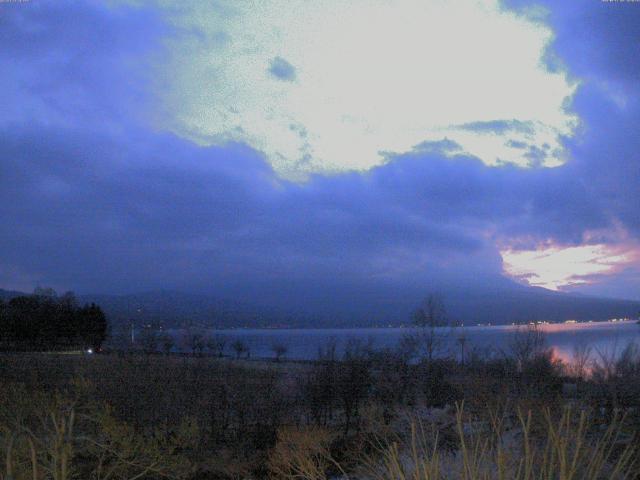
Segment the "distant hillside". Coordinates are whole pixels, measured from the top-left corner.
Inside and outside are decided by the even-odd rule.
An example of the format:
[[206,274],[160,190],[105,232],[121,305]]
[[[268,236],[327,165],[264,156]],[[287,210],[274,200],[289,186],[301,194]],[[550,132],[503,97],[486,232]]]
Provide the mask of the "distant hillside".
[[[333,303],[315,309],[311,305],[307,311],[301,306],[295,312],[284,307],[262,306],[250,303],[219,299],[213,296],[173,292],[150,292],[142,294],[121,296],[80,296],[81,301],[95,301],[117,322],[132,319],[137,323],[159,321],[167,325],[204,324],[221,328],[244,327],[340,327],[396,325],[406,324],[419,299],[411,300],[383,301],[377,302],[369,297],[363,299],[353,296],[348,304],[346,299],[338,299]],[[492,290],[449,290],[442,293],[449,316],[454,320],[468,324],[485,323],[502,324],[514,322],[518,323],[541,320],[554,321],[563,321],[567,319],[592,320],[639,316],[640,302],[573,295],[537,288],[517,287]]]
[[160,322],[166,326],[177,327],[191,325],[204,325],[222,328],[247,327],[280,327],[300,324],[301,319],[303,324],[312,325],[312,318],[271,307],[253,305],[246,303],[221,299],[211,296],[169,291],[157,291],[126,295],[87,295],[79,296],[80,302],[94,302],[101,306],[114,323],[133,321],[138,324]]
[[24,295],[24,292],[6,290],[0,289],[0,300],[8,301],[9,300],[14,297]]
[[[376,297],[368,293],[363,299],[354,294],[348,298],[335,298],[335,301],[295,308],[257,305],[247,302],[220,299],[214,296],[170,291],[155,291],[129,295],[79,295],[78,300],[82,303],[94,302],[102,307],[113,325],[161,323],[167,327],[196,326],[211,326],[219,328],[250,327],[363,327],[407,324],[420,299],[414,295],[397,296],[389,292],[384,296]],[[518,323],[541,320],[554,321],[575,320],[599,320],[624,317],[636,318],[640,313],[640,302],[575,295],[518,285],[498,288],[440,290],[450,319],[470,325],[480,323],[504,324],[514,322]],[[22,293],[0,290],[0,298],[7,299]]]
[[520,289],[504,290],[492,292],[460,292],[450,295],[451,313],[457,318],[470,323],[488,323],[501,324],[513,322],[518,323],[542,320],[553,321],[563,321],[568,319],[585,320],[602,320],[621,317],[636,318],[640,313],[640,302],[628,300],[611,299],[570,294],[552,291],[540,288],[525,288]]

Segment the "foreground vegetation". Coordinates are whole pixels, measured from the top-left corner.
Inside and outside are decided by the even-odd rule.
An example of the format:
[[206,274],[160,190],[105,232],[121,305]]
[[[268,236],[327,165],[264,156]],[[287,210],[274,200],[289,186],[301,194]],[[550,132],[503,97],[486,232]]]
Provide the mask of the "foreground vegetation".
[[471,479],[558,479],[639,478],[637,429],[640,424],[640,355],[636,346],[630,346],[619,359],[600,357],[598,361],[566,366],[555,360],[536,335],[529,333],[514,339],[510,354],[498,357],[471,355],[463,362],[410,357],[406,345],[392,351],[376,351],[363,342],[351,341],[339,357],[334,346],[328,345],[314,362],[269,362],[198,356],[127,354],[89,355],[38,354],[0,354],[0,479],[161,479],[280,478]]

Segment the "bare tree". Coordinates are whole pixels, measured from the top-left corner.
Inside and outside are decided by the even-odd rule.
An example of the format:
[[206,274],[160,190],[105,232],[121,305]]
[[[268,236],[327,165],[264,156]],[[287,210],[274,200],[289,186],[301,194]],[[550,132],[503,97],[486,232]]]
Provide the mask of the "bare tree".
[[372,344],[371,340],[364,342],[359,339],[349,339],[344,350],[342,361],[338,363],[337,376],[337,396],[342,405],[345,418],[345,427],[344,434],[348,434],[353,422],[359,419],[361,407],[368,395],[371,383],[371,360]]
[[288,350],[287,346],[281,343],[275,343],[271,346],[271,350],[273,351],[275,357],[275,361],[278,362],[285,356]]
[[429,294],[426,298],[413,314],[413,323],[419,330],[417,336],[417,342],[426,355],[430,363],[442,346],[446,333],[438,330],[439,328],[447,326],[449,324],[445,307],[441,296],[436,294]]
[[396,349],[397,354],[402,361],[408,364],[416,357],[418,353],[419,347],[418,339],[416,335],[406,334],[401,337]]
[[193,355],[201,355],[203,351],[205,344],[204,336],[200,333],[191,333],[188,339],[189,347]]
[[640,373],[640,346],[634,341],[629,341],[619,356],[616,361],[616,371],[617,375],[628,378],[637,377]]
[[595,383],[604,387],[607,393],[609,412],[617,410],[620,406],[621,396],[625,383],[637,383],[637,378],[634,374],[640,365],[640,352],[636,344],[631,341],[620,353],[617,338],[612,348],[600,350],[596,348],[596,357],[592,364],[592,377]]
[[158,347],[158,334],[156,330],[152,328],[144,328],[140,335],[140,342],[145,353],[153,353],[157,351]]
[[175,341],[172,335],[166,333],[161,334],[158,339],[161,346],[165,354],[168,355],[171,351],[175,345]]
[[226,340],[223,336],[215,335],[216,336],[209,337],[207,341],[207,347],[209,351],[217,357],[222,358],[224,354],[224,350],[226,345]]
[[249,349],[247,345],[240,339],[236,339],[236,340],[232,342],[231,346],[234,351],[235,351],[236,355],[236,359],[239,359],[243,353],[247,354],[248,357],[249,353]]
[[544,333],[534,324],[530,324],[525,327],[519,326],[513,334],[509,346],[511,357],[515,359],[520,370],[527,364],[537,357],[545,353],[546,337]]
[[337,358],[337,341],[335,337],[330,337],[324,345],[321,345],[318,349],[318,360],[322,362],[331,361],[335,361]]
[[568,368],[568,374],[583,381],[588,374],[589,365],[592,360],[592,348],[588,343],[580,342],[573,346],[572,360]]

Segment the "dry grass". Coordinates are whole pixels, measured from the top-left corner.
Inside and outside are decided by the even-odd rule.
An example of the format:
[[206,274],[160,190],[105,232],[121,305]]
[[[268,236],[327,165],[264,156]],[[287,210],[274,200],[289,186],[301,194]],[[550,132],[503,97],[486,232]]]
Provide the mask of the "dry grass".
[[[495,395],[493,403],[476,401],[464,409],[432,409],[422,405],[390,406],[373,397],[361,403],[358,419],[347,436],[343,430],[339,408],[324,428],[312,426],[312,417],[305,419],[293,384],[282,394],[284,379],[273,374],[282,364],[265,365],[263,369],[242,368],[232,362],[183,358],[35,356],[4,356],[0,369],[0,480],[133,480],[225,478],[270,478],[324,480],[330,478],[385,480],[583,480],[640,478],[634,445],[626,428],[633,422],[617,417],[601,426],[584,411],[563,409],[559,401],[550,402],[537,398],[508,403],[505,396]],[[406,421],[404,411],[415,417]],[[91,383],[74,379],[91,378]]]
[[187,447],[191,441],[197,437],[195,426],[186,422],[175,433],[156,428],[144,435],[126,423],[115,418],[108,408],[87,402],[84,397],[91,386],[85,382],[77,381],[77,395],[71,397],[55,394],[49,396],[27,391],[19,386],[7,385],[0,400],[0,450],[2,454],[0,461],[0,479],[5,480],[134,480],[148,478],[167,478],[178,479],[187,478],[191,468],[185,458],[175,454],[178,448]]
[[623,420],[617,417],[605,430],[597,429],[586,412],[575,412],[567,408],[556,418],[547,410],[539,412],[546,426],[541,436],[533,432],[531,412],[517,414],[510,426],[505,416],[493,415],[490,422],[470,422],[461,406],[456,412],[454,426],[458,443],[452,451],[442,447],[438,428],[417,422],[412,423],[409,435],[392,441],[378,442],[374,447],[374,453],[360,459],[361,467],[354,473],[346,474],[332,459],[329,452],[329,437],[327,432],[315,430],[297,431],[283,431],[269,461],[273,478],[325,480],[329,469],[339,472],[339,477],[378,480],[615,480],[639,478],[640,473],[636,459],[636,449],[631,443],[623,441]]
[[276,446],[272,450],[267,464],[270,474],[273,478],[288,479],[325,479],[330,467],[335,465],[330,454],[330,445],[332,438],[330,432],[326,429],[316,427],[303,429],[289,428],[279,429]]
[[623,441],[623,423],[621,418],[617,418],[603,431],[595,430],[586,412],[576,412],[565,408],[559,418],[554,418],[548,409],[540,412],[544,420],[545,430],[542,436],[532,433],[532,413],[518,413],[516,424],[506,430],[504,418],[493,416],[496,420],[484,428],[469,428],[474,425],[465,418],[463,408],[458,408],[455,424],[459,448],[453,453],[443,453],[438,447],[438,432],[432,432],[430,437],[426,429],[417,423],[412,426],[409,442],[393,442],[378,450],[379,457],[367,459],[365,477],[379,480],[454,480],[588,480],[637,478],[639,473],[635,448],[631,443]]

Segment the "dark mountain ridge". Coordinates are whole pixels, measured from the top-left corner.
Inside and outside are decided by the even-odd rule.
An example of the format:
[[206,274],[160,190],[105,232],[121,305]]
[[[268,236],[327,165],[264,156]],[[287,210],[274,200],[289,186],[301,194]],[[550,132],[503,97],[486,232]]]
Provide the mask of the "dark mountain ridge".
[[[348,305],[341,299],[320,307],[300,307],[276,305],[259,305],[252,302],[220,299],[214,295],[171,291],[152,291],[137,294],[117,295],[78,295],[79,303],[96,303],[101,306],[114,326],[133,323],[137,325],[160,324],[166,327],[204,326],[218,328],[296,328],[400,326],[409,324],[411,313],[419,303],[420,297],[387,295],[372,299],[370,294],[364,298],[352,297]],[[570,319],[581,320],[604,320],[612,318],[636,318],[640,313],[640,301],[604,298],[558,292],[538,288],[516,285],[509,287],[440,290],[449,317],[452,321],[469,325],[478,324],[501,324],[541,321],[559,322]],[[25,293],[0,289],[0,298],[6,300]]]

